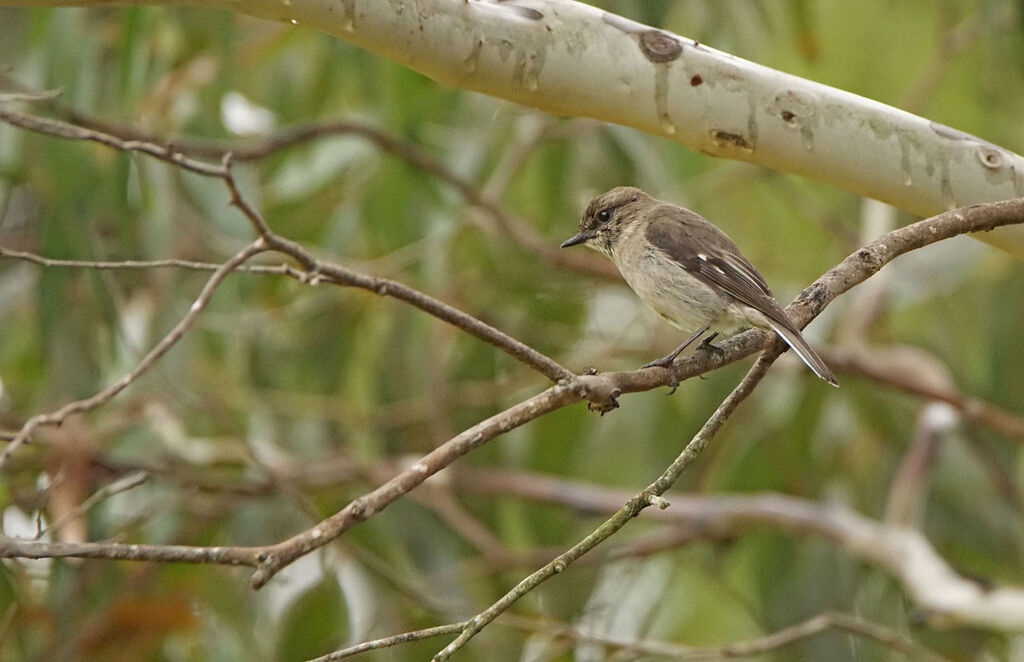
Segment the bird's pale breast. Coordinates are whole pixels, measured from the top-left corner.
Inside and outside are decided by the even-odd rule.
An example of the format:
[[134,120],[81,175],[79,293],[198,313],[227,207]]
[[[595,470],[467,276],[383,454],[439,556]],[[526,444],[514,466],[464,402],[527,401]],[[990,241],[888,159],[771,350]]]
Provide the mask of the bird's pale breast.
[[[659,250],[651,246],[643,236],[642,229],[638,224],[624,230],[611,257],[627,282],[637,295],[656,312],[677,328],[688,334],[706,326],[726,335],[751,325],[732,298],[711,288],[670,260]],[[623,269],[623,263],[630,263],[634,268]]]

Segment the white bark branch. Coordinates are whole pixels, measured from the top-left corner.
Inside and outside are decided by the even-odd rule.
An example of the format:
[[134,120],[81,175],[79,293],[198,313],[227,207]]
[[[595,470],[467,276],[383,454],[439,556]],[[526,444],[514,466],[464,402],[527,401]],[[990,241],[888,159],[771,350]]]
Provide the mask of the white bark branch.
[[[664,136],[706,154],[746,161],[815,179],[923,216],[974,203],[1024,197],[1024,157],[983,140],[886,105],[737,58],[680,36],[649,27],[572,0],[209,0],[0,0],[0,6],[62,6],[193,5],[220,8],[278,21],[294,21],[331,34],[418,71],[446,85],[481,92],[560,115],[592,117]],[[1024,228],[1007,228],[985,235],[985,240],[1024,256]]]

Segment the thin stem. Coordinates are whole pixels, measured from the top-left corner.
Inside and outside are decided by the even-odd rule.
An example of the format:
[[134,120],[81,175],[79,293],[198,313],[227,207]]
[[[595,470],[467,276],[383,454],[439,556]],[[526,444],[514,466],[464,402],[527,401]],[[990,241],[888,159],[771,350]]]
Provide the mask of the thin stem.
[[59,425],[69,416],[90,411],[108,402],[130,385],[157,362],[167,351],[177,343],[194,324],[211,299],[218,286],[232,271],[251,257],[266,250],[265,242],[260,239],[247,246],[218,268],[207,281],[187,313],[155,347],[141,359],[135,367],[120,379],[91,397],[71,402],[53,412],[34,416],[24,424],[0,455],[0,468],[4,465],[19,447],[28,441],[35,430],[42,426]]
[[351,646],[308,661],[309,662],[334,662],[366,652],[391,647],[402,644],[459,632],[465,623],[453,623],[420,630],[407,632]]
[[467,625],[456,639],[434,656],[434,662],[442,662],[448,659],[487,625],[521,598],[555,575],[561,573],[572,563],[617,532],[649,506],[655,504],[662,508],[667,507],[667,502],[660,496],[676,482],[683,472],[696,458],[735,410],[750,394],[766,373],[769,367],[779,355],[776,350],[762,355],[755,364],[665,471],[654,482],[623,505],[621,509],[581,541],[546,565],[524,579],[497,602],[467,621]]

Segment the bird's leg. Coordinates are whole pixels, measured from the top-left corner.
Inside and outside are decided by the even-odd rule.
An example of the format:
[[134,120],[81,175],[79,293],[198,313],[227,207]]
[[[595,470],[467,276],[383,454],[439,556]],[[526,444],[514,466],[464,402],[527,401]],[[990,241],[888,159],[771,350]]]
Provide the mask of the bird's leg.
[[659,367],[670,369],[677,356],[698,338],[709,330],[710,326],[705,326],[697,331],[682,344],[669,354],[661,358],[644,365],[642,368]]
[[695,351],[710,351],[720,357],[724,356],[724,350],[712,342],[719,334],[717,332],[705,337]]

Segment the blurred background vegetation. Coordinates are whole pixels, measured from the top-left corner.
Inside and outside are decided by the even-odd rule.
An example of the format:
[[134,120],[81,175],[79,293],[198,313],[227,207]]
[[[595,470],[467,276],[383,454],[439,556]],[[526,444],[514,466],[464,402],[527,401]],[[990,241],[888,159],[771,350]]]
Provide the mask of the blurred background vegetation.
[[[547,387],[543,379],[499,351],[405,305],[358,290],[307,287],[278,277],[236,273],[223,284],[197,325],[152,371],[106,407],[39,435],[4,468],[0,499],[6,533],[30,536],[127,471],[149,470],[146,483],[105,500],[51,535],[53,539],[220,545],[264,544],[282,540],[337,510],[400,466],[473,424]],[[33,89],[62,89],[54,112],[139,128],[158,136],[243,141],[241,135],[336,118],[366,123],[427,153],[529,224],[553,246],[572,234],[585,201],[609,187],[629,183],[698,211],[733,235],[784,302],[873,233],[861,200],[849,193],[751,165],[713,159],[630,129],[543,113],[453,89],[313,30],[198,9],[0,10],[0,76]],[[544,559],[588,533],[601,518],[510,494],[478,494],[442,478],[348,533],[326,553],[305,558],[257,593],[249,589],[247,569],[91,561],[18,561],[0,565],[0,658],[16,660],[300,660],[358,641],[456,620],[487,606]],[[575,369],[634,369],[678,344],[678,333],[644,309],[623,284],[552,264],[508,238],[451,186],[356,135],[337,135],[284,150],[236,169],[250,196],[276,231],[339,263],[405,282],[479,317]],[[1018,152],[1024,151],[1024,42],[1019,3],[1004,0],[922,3],[816,1],[606,1],[600,6],[763,64],[910,110]],[[1005,659],[1024,650],[1024,641],[969,628],[942,632],[927,626],[890,577],[820,539],[759,528],[732,540],[675,545],[647,556],[595,559],[553,579],[515,609],[553,623],[600,623],[599,631],[707,646],[751,639],[832,608],[887,625],[956,659]],[[227,202],[224,186],[137,155],[45,137],[0,124],[0,245],[56,258],[99,260],[178,258],[220,262],[251,239],[251,228]],[[881,520],[928,403],[876,381],[838,370],[841,390],[827,388],[787,354],[673,491],[717,494],[770,491],[848,506]],[[29,417],[95,392],[126,372],[186,311],[207,275],[186,270],[98,271],[41,267],[0,260],[0,427],[14,431]],[[965,393],[1020,413],[1024,399],[1024,273],[1012,258],[963,237],[919,252],[886,268],[868,323],[858,324],[857,290],[836,303],[809,328],[811,342],[829,348],[853,325],[859,343],[917,348]],[[576,404],[513,431],[459,461],[457,469],[535,472],[635,492],[660,473],[748,368],[749,360],[684,384],[672,398],[662,390],[624,397],[621,409],[601,418]],[[1021,441],[965,422],[942,429],[909,519],[959,571],[1000,584],[1024,586]],[[497,625],[473,641],[459,659],[515,660],[601,659],[600,650]],[[897,657],[889,648],[832,632],[759,659],[883,660]],[[370,660],[425,660],[445,642],[432,640],[365,655]],[[631,541],[659,530],[641,519],[611,542]]]

